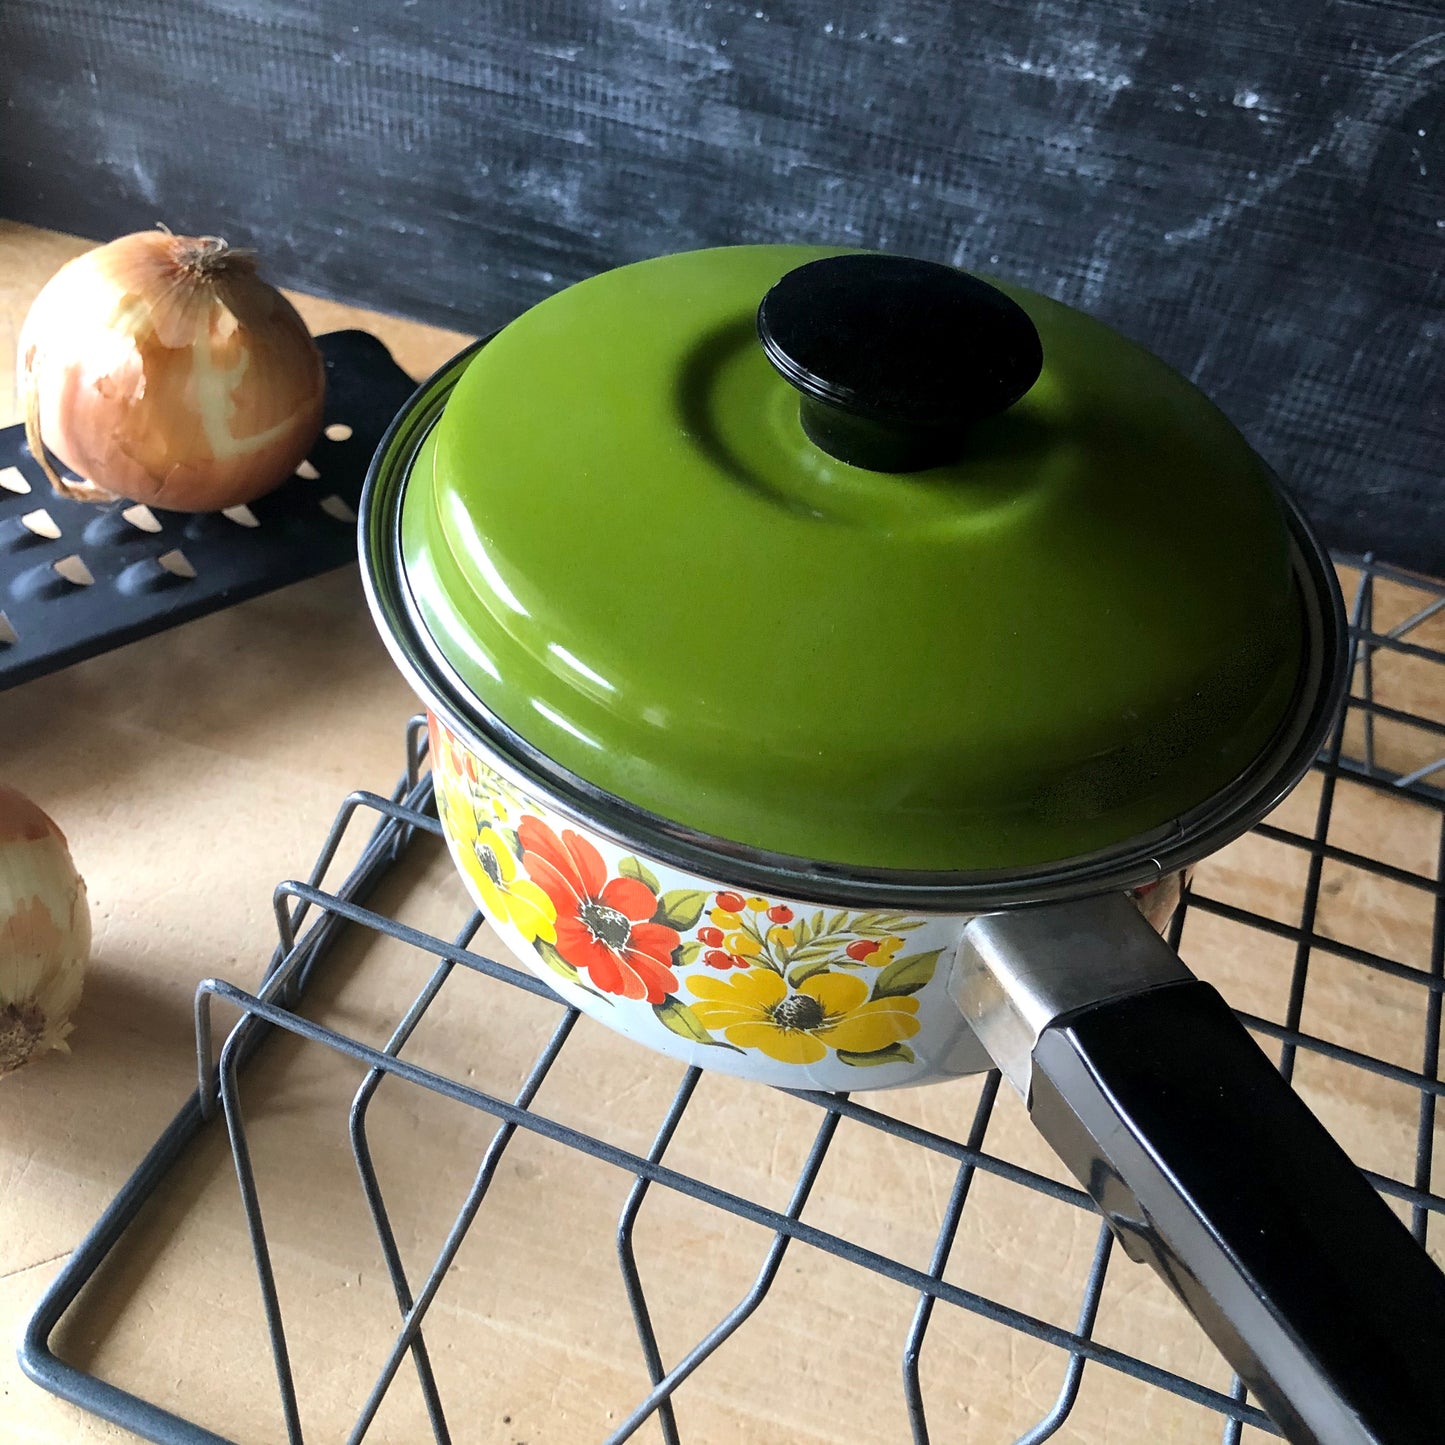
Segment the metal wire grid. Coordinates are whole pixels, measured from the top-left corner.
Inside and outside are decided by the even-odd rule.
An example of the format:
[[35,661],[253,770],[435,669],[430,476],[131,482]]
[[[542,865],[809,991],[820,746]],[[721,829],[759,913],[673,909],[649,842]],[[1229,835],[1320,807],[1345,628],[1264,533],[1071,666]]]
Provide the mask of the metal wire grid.
[[[633,1179],[616,1231],[617,1258],[651,1388],[605,1440],[621,1443],[654,1416],[666,1445],[681,1445],[673,1395],[749,1318],[768,1295],[791,1243],[801,1242],[916,1291],[917,1301],[901,1350],[901,1382],[915,1445],[954,1435],[950,1420],[929,1419],[919,1366],[938,1305],[959,1309],[1062,1350],[1067,1360],[1058,1396],[1016,1445],[1040,1445],[1070,1417],[1087,1366],[1121,1372],[1217,1412],[1223,1442],[1238,1442],[1244,1425],[1279,1434],[1238,1385],[1226,1394],[1098,1341],[1092,1336],[1112,1252],[1112,1235],[1101,1225],[1073,1329],[1064,1329],[943,1277],[977,1177],[988,1173],[1081,1210],[1094,1210],[1085,1194],[988,1152],[983,1143],[999,1092],[998,1075],[987,1076],[966,1136],[955,1139],[902,1121],[845,1096],[798,1092],[817,1112],[816,1132],[785,1209],[774,1209],[669,1166],[666,1156],[698,1086],[699,1070],[687,1071],[645,1156],[534,1111],[538,1091],[565,1047],[577,1020],[539,980],[468,947],[483,919],[474,913],[451,941],[434,936],[366,905],[373,888],[420,834],[440,835],[423,766],[424,732],[417,718],[407,730],[407,772],[390,799],[359,791],[346,799],[308,881],[281,883],[274,897],[279,943],[261,990],[253,993],[217,978],[202,982],[195,997],[198,1089],[55,1281],[30,1323],[20,1355],[27,1374],[56,1393],[162,1444],[222,1441],[199,1424],[63,1362],[48,1345],[57,1324],[194,1135],[219,1114],[227,1130],[255,1262],[288,1440],[304,1439],[285,1325],[242,1104],[242,1071],[266,1035],[278,1029],[363,1064],[367,1071],[349,1109],[350,1144],[401,1319],[388,1355],[356,1417],[348,1439],[364,1439],[409,1354],[436,1443],[450,1445],[452,1436],[423,1331],[426,1315],[518,1131],[529,1131],[622,1171]],[[1377,701],[1375,655],[1388,651],[1445,667],[1445,653],[1413,639],[1419,627],[1445,607],[1441,594],[1385,633],[1373,630],[1376,580],[1431,585],[1362,558],[1351,619],[1356,685],[1349,713],[1360,720],[1360,755],[1346,750],[1343,717],[1318,765],[1322,785],[1310,834],[1265,822],[1258,834],[1307,855],[1307,880],[1299,923],[1284,923],[1193,890],[1171,926],[1176,947],[1190,912],[1211,913],[1291,941],[1295,955],[1283,1023],[1241,1012],[1253,1032],[1279,1044],[1279,1067],[1291,1079],[1300,1053],[1312,1053],[1405,1085],[1420,1095],[1414,1170],[1408,1181],[1366,1171],[1380,1192],[1409,1206],[1414,1234],[1423,1243],[1445,1200],[1431,1189],[1442,993],[1445,989],[1445,788],[1445,723]],[[405,1270],[368,1137],[369,1108],[386,1079],[434,1092],[491,1116],[498,1124],[432,1268],[417,1282]],[[761,1226],[773,1236],[752,1286],[711,1331],[669,1363],[654,1324],[633,1241],[650,1192],[662,1187]],[[807,1223],[802,1216],[841,1121],[847,1119],[950,1161],[955,1177],[926,1270]],[[408,1040],[458,968],[557,1003],[556,1026],[513,1098],[492,1095],[402,1056]],[[391,937],[436,959],[434,970],[380,1049],[300,1013],[309,981],[338,934],[351,926]],[[1301,1030],[1311,958],[1323,952],[1426,990],[1425,1029],[1419,1069],[1405,1068]],[[1331,860],[1429,895],[1434,919],[1427,970],[1316,932],[1322,873]],[[1337,782],[1342,777],[1403,794],[1439,813],[1439,855],[1434,877],[1337,846],[1329,840]],[[1403,771],[1383,765],[1376,728],[1384,720],[1440,741],[1441,758]],[[371,820],[371,832],[359,862],[337,887],[320,886],[349,831]],[[242,1012],[217,1053],[211,1016],[216,998]]]

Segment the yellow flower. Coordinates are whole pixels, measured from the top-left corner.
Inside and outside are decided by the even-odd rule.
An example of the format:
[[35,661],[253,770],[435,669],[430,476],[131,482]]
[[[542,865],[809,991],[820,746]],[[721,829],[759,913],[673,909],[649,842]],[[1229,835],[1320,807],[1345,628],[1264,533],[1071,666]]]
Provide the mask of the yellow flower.
[[438,795],[444,821],[460,857],[461,865],[478,890],[484,913],[495,923],[511,923],[528,942],[542,941],[555,944],[556,909],[547,895],[538,885],[519,873],[517,861],[504,836],[489,822],[481,826],[469,794],[448,777]]
[[724,945],[725,949],[735,954],[751,957],[759,956],[762,951],[762,945],[752,935],[742,932],[737,932],[727,936]]
[[718,927],[725,930],[732,929],[737,929],[741,927],[741,919],[737,914],[715,906],[710,912],[711,921]]
[[687,987],[697,1000],[691,1007],[705,1028],[721,1030],[729,1042],[740,1047],[758,1049],[771,1058],[784,1063],[813,1064],[823,1059],[829,1048],[859,1053],[877,1052],[918,1032],[917,1000],[908,996],[867,1001],[868,987],[854,976],[824,972],[807,979],[791,993],[783,978],[768,968],[753,968],[729,978],[706,976],[688,977]]

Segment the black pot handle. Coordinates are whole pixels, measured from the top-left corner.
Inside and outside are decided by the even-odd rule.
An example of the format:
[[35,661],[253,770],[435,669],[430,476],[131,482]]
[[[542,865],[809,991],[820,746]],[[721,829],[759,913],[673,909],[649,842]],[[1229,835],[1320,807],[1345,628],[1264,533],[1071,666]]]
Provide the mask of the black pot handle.
[[953,982],[955,997],[1006,1074],[1023,1092],[1034,1123],[1099,1205],[1130,1257],[1151,1264],[1174,1289],[1289,1440],[1301,1445],[1438,1445],[1445,1440],[1445,1277],[1282,1077],[1212,988],[1194,978],[1127,899],[1123,896],[982,916],[966,929]]

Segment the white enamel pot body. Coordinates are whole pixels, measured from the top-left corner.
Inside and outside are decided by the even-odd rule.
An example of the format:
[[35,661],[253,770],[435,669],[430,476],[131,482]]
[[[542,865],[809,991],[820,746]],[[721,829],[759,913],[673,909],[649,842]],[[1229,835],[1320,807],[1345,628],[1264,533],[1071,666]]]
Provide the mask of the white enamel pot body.
[[[438,810],[450,852],[466,887],[513,957],[571,1004],[608,1027],[675,1058],[777,1086],[848,1091],[919,1084],[990,1068],[993,1063],[948,991],[949,975],[970,913],[923,913],[761,893],[719,871],[715,876],[684,870],[559,811],[523,781],[485,741],[431,712],[427,715]],[[1178,905],[1182,873],[1176,871],[1127,891],[1145,918],[1162,931]]]

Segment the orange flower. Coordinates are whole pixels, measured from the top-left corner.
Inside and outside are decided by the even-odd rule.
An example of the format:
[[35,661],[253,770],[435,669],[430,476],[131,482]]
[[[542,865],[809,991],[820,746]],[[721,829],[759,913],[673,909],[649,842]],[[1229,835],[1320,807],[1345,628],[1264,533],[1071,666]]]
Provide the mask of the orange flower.
[[522,817],[517,830],[522,849],[522,865],[556,908],[556,949],[565,960],[586,974],[590,982],[603,992],[658,1003],[677,988],[677,979],[670,966],[671,955],[681,942],[679,933],[671,927],[651,921],[658,907],[657,894],[646,884],[632,877],[608,878],[606,866],[597,849],[582,835],[564,828],[560,838],[540,819],[530,815]]

